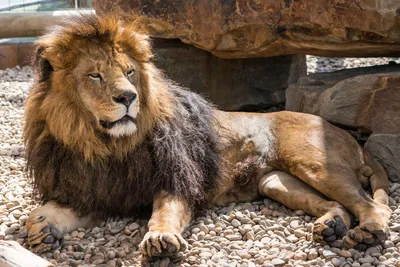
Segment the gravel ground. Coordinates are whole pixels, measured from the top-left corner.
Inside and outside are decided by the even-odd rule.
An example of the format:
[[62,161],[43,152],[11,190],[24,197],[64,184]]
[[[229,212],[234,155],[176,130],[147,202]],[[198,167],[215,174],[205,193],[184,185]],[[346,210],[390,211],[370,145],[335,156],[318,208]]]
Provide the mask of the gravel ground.
[[395,62],[400,64],[400,58],[396,57],[389,57],[367,58],[331,58],[311,56],[307,56],[307,73],[324,72],[331,72],[343,69],[353,68],[360,67],[367,67],[377,65],[383,65],[387,64],[391,61]]
[[[190,242],[189,250],[173,259],[165,258],[157,262],[157,266],[200,266],[346,266],[361,267],[376,266],[400,266],[400,184],[390,184],[390,205],[394,212],[390,223],[391,237],[382,246],[372,247],[364,252],[351,249],[342,250],[338,241],[335,247],[317,245],[311,242],[311,227],[316,218],[307,215],[302,211],[291,211],[278,203],[268,199],[247,203],[233,203],[226,207],[218,207],[208,210],[204,216],[197,218],[183,235]],[[16,240],[25,246],[24,240],[18,236],[25,231],[24,226],[30,211],[36,207],[38,203],[32,193],[32,187],[26,177],[24,154],[22,142],[23,108],[29,87],[32,82],[32,70],[28,67],[0,71],[0,240]],[[132,218],[117,219],[103,223],[92,229],[78,229],[64,236],[65,248],[41,255],[58,266],[140,266],[140,258],[137,246],[146,232],[146,221]],[[326,71],[328,65],[332,71],[336,65],[316,57],[309,57],[310,67],[309,72]],[[349,64],[346,58],[340,68],[356,66],[360,64]],[[316,62],[325,62],[322,68]]]

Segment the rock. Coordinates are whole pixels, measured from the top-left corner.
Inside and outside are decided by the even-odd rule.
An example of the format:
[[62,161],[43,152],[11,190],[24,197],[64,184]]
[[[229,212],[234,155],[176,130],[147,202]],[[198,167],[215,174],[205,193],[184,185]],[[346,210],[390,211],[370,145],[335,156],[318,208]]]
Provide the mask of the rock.
[[351,258],[352,256],[352,254],[347,250],[341,250],[340,252],[340,256],[347,258]]
[[286,238],[289,242],[294,243],[298,241],[300,239],[296,237],[297,236],[291,235]]
[[15,170],[18,169],[18,165],[13,163],[12,162],[9,166],[9,167],[11,170]]
[[233,225],[231,226],[237,227],[241,225],[241,224],[237,219],[233,219],[231,223]]
[[131,239],[131,243],[134,245],[138,245],[142,240],[142,237],[138,234],[137,234]]
[[341,263],[339,259],[335,258],[332,259],[332,264],[337,267],[341,265]]
[[191,90],[202,94],[219,108],[225,110],[238,110],[255,111],[264,109],[272,106],[283,105],[285,98],[285,91],[289,84],[296,82],[298,78],[306,73],[306,65],[304,56],[287,56],[268,58],[238,59],[220,59],[207,52],[191,46],[182,43],[176,40],[166,40],[158,39],[154,41],[155,62],[156,66],[164,71],[168,77]]
[[378,251],[377,247],[368,247],[370,248],[366,248],[368,249],[366,250],[364,255],[369,255],[373,256],[377,254],[379,254],[379,249]]
[[19,217],[19,222],[22,224],[20,225],[24,225],[28,218],[26,215],[23,215]]
[[358,251],[355,251],[353,255],[353,259],[356,260],[360,260],[358,259],[362,258],[361,252],[360,254]]
[[360,258],[358,261],[363,264],[366,263],[370,263],[374,262],[374,258],[369,255],[365,256],[364,258]]
[[280,259],[274,259],[270,262],[275,266],[283,266],[285,265],[285,261],[284,261]]
[[400,182],[400,134],[372,134],[368,139],[365,145],[365,149],[375,158],[382,164],[392,182]]
[[219,259],[220,261],[220,256],[219,256],[216,254],[212,256],[211,259],[214,263],[218,263]]
[[247,232],[245,235],[247,240],[254,240],[255,238],[253,233],[251,232]]
[[71,235],[72,239],[73,238],[78,236],[78,231],[72,231],[70,235]]
[[92,2],[97,13],[115,11],[122,16],[135,18],[139,15],[141,25],[153,36],[167,38],[179,38],[184,42],[191,44],[225,58],[242,57],[262,57],[289,54],[311,54],[323,56],[368,56],[399,55],[400,47],[400,34],[398,28],[398,20],[400,5],[399,0],[387,0],[378,5],[375,1],[338,1],[328,2],[324,0],[307,1],[269,0],[216,1],[202,0],[195,1],[177,0],[150,1],[146,0],[115,1],[100,0]]
[[322,253],[325,258],[329,258],[336,257],[336,253],[333,252],[329,250],[323,250],[323,253]]
[[85,232],[79,232],[77,236],[77,237],[81,239],[85,236]]
[[202,231],[206,234],[208,234],[210,230],[207,226],[203,225],[202,225],[199,227],[201,231]]
[[299,251],[295,253],[294,258],[296,260],[306,260],[307,258],[307,254],[302,251]]
[[193,264],[196,263],[197,259],[197,257],[193,256],[189,256],[188,259],[189,263]]
[[135,230],[140,228],[140,225],[136,223],[133,223],[129,225],[128,228],[129,230],[133,232]]
[[227,235],[226,238],[231,241],[237,241],[242,240],[242,236],[239,234],[229,234],[231,235]]
[[108,259],[113,259],[117,256],[116,255],[115,251],[108,251],[107,254]]
[[400,231],[400,223],[392,223],[394,224],[390,227],[392,231],[396,231],[394,232]]
[[14,240],[14,236],[11,234],[9,234],[5,236],[4,239],[5,240]]
[[250,259],[251,257],[251,256],[248,252],[247,250],[237,250],[235,251],[237,255],[243,259]]
[[15,234],[13,233],[17,230],[16,229],[15,227],[10,227],[6,229],[5,232],[6,235],[10,235]]
[[100,231],[99,227],[95,227],[91,230],[91,234],[95,235],[99,233]]
[[318,115],[333,123],[356,129],[362,133],[383,133],[388,134],[400,132],[400,116],[398,116],[400,109],[400,65],[385,65],[380,67],[361,68],[339,71],[331,73],[322,73],[312,74],[299,79],[297,83],[289,86],[286,93],[286,110],[309,113]]
[[267,208],[265,208],[261,210],[261,213],[266,216],[272,216],[273,212],[273,211]]
[[290,222],[290,226],[291,228],[296,229],[300,226],[300,222],[298,220],[294,220]]
[[74,252],[73,254],[73,258],[76,260],[82,260],[84,257],[85,253],[83,252]]
[[203,252],[198,255],[202,258],[211,258],[212,256],[213,255],[209,252],[203,251],[205,252]]
[[310,249],[310,250],[308,254],[308,260],[312,260],[316,259],[319,255],[316,249],[314,248]]
[[295,213],[297,216],[304,216],[305,214],[306,213],[302,210],[296,210]]
[[386,248],[390,248],[395,246],[393,242],[389,240],[385,240],[383,244],[383,247]]
[[234,213],[236,214],[235,215],[236,219],[240,221],[243,220],[244,216],[242,212],[238,211]]
[[259,265],[262,265],[266,260],[266,258],[265,257],[261,255],[260,257],[259,255],[259,257],[255,259],[255,263]]
[[201,230],[197,227],[194,228],[190,231],[194,234],[196,234],[200,232]]

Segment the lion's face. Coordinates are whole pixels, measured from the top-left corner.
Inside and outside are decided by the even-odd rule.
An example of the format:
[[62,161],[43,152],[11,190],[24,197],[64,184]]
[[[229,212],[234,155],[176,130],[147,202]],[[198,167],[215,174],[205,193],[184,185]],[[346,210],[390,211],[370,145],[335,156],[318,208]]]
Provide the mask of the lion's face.
[[100,130],[114,137],[127,136],[136,132],[137,128],[137,116],[139,112],[139,105],[140,97],[138,92],[139,82],[139,65],[126,54],[115,51],[107,53],[104,49],[100,48],[82,57],[73,71],[73,74],[77,83],[77,90],[85,106],[94,116]]

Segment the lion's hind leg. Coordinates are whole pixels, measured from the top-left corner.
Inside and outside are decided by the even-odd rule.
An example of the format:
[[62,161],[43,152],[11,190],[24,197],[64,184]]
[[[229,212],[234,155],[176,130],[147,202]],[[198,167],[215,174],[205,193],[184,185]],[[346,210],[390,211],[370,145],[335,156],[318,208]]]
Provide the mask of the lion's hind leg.
[[364,159],[366,165],[361,168],[361,175],[369,178],[369,182],[372,190],[373,201],[370,201],[370,205],[366,205],[359,209],[359,225],[349,232],[344,239],[345,245],[348,247],[355,247],[359,249],[363,249],[369,246],[382,243],[387,237],[388,233],[388,224],[392,212],[388,206],[388,200],[389,180],[382,166],[366,152],[364,152]]
[[56,249],[61,245],[63,238],[63,234],[71,231],[80,227],[86,227],[91,226],[93,222],[89,216],[79,217],[72,209],[61,206],[54,202],[49,202],[43,206],[37,208],[32,211],[26,223],[28,233],[28,244],[30,245],[30,249],[35,253],[41,253]]
[[262,177],[259,182],[259,190],[260,194],[267,196],[277,201],[294,210],[303,210],[309,214],[319,217],[314,224],[313,231],[313,240],[320,243],[330,243],[345,236],[345,235],[351,224],[351,216],[342,205],[337,202],[328,200],[320,193],[299,179],[287,173],[279,171],[274,171]]
[[364,152],[364,159],[366,164],[362,169],[362,175],[368,177],[370,181],[370,185],[372,190],[373,195],[373,199],[377,202],[386,205],[388,205],[389,180],[386,173],[381,164],[379,164],[376,160],[372,158],[368,152]]
[[[389,232],[388,223],[392,212],[387,205],[387,195],[384,183],[386,176],[380,177],[374,173],[374,166],[370,166],[362,164],[357,171],[351,166],[345,165],[348,164],[344,161],[339,163],[329,163],[313,169],[309,165],[296,164],[296,168],[293,168],[295,175],[330,199],[337,201],[359,220],[359,226],[348,232],[344,240],[344,244],[348,248],[354,247],[361,250],[365,249],[370,246],[374,246],[382,243],[387,237]],[[362,187],[359,176],[361,172],[366,176],[370,175],[370,183],[374,193],[374,199],[369,196]],[[364,166],[370,167],[373,173],[368,173],[368,169]],[[330,155],[331,159],[334,156]]]

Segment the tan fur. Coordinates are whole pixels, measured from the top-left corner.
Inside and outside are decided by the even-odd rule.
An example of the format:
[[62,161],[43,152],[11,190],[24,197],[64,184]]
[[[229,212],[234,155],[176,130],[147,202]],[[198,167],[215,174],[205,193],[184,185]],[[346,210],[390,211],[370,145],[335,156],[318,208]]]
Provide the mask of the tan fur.
[[[381,166],[366,153],[348,133],[333,126],[317,116],[288,112],[265,114],[243,113],[230,113],[215,111],[216,123],[210,123],[209,128],[217,131],[220,144],[220,168],[216,183],[209,188],[205,200],[211,205],[224,205],[234,201],[250,201],[262,196],[268,196],[293,209],[302,209],[318,218],[314,228],[314,239],[318,242],[333,241],[325,239],[327,231],[335,232],[332,238],[341,238],[350,227],[352,214],[360,220],[360,225],[344,238],[348,247],[380,244],[386,235],[391,211],[387,206],[388,179]],[[96,29],[85,24],[74,26],[74,30],[64,31],[62,35],[47,35],[37,43],[36,64],[42,71],[33,87],[26,107],[25,138],[29,150],[35,149],[35,145],[52,136],[71,151],[83,154],[86,161],[93,162],[112,157],[123,159],[152,132],[156,123],[173,118],[177,103],[167,85],[167,81],[150,61],[152,56],[147,36],[139,33],[139,26],[134,23],[124,28],[113,18],[101,19]],[[149,229],[140,246],[142,253],[148,257],[174,253],[186,249],[186,243],[180,234],[189,223],[193,212],[192,200],[160,189],[153,197],[153,212],[149,225]],[[48,231],[49,227],[64,232],[93,223],[95,219],[88,215],[82,216],[68,207],[50,202],[44,206],[33,211],[27,222],[30,245],[38,252],[51,248],[55,244]],[[110,138],[105,142],[101,133],[108,134],[100,125],[102,119],[115,120],[117,106],[111,99],[127,88],[138,93],[138,100],[133,104],[138,110],[137,121],[138,131],[131,135],[118,138]],[[94,71],[104,74],[104,84],[100,91],[86,75]],[[362,188],[370,184],[373,188],[373,198],[369,197]],[[125,76],[128,68],[135,68],[135,75],[131,78]],[[99,36],[104,36],[98,40],[86,39],[81,36]],[[46,185],[41,193],[46,195],[53,186]],[[61,222],[57,221],[59,214],[67,218]],[[75,32],[81,33],[80,38],[76,38]],[[82,180],[82,186],[91,187]]]

